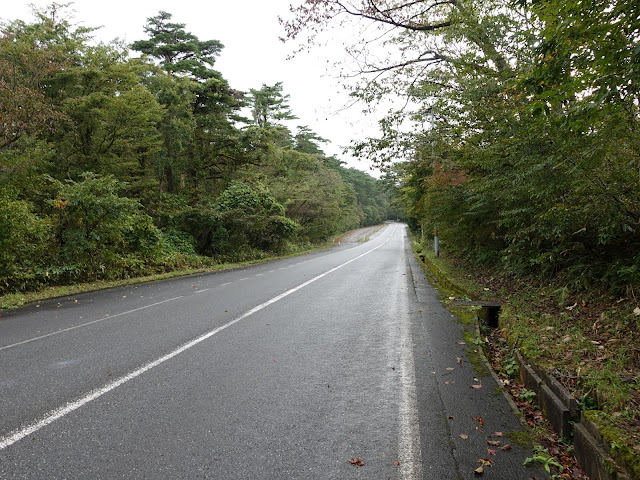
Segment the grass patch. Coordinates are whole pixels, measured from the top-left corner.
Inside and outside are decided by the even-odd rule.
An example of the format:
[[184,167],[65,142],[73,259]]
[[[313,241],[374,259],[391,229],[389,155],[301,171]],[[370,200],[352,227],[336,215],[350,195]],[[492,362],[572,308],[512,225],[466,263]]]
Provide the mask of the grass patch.
[[359,243],[363,243],[368,241],[372,235],[373,235],[386,226],[384,225],[380,225],[379,227],[374,230],[358,240]]
[[334,242],[328,242],[324,244],[305,247],[295,251],[280,255],[234,263],[220,264],[215,264],[202,268],[185,268],[156,274],[112,280],[99,280],[68,285],[48,286],[38,290],[25,292],[9,293],[0,296],[0,309],[13,309],[32,302],[61,297],[125,286],[134,285],[179,277],[242,268],[267,262],[278,259],[290,258],[322,250],[331,247]]
[[436,257],[434,252],[414,240],[412,243],[413,249],[428,266],[431,276],[436,278],[439,287],[452,296],[466,297],[478,300],[484,300],[488,299],[486,290],[473,279],[472,275],[461,269],[457,262],[450,258],[442,256]]

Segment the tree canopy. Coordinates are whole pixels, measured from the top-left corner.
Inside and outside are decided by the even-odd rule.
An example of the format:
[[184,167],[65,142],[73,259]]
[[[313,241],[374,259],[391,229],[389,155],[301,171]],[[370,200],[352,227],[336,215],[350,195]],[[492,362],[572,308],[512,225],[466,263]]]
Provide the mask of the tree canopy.
[[162,68],[170,74],[187,74],[196,78],[205,79],[214,74],[210,69],[215,63],[215,59],[221,52],[223,48],[222,43],[216,40],[201,41],[193,34],[185,30],[185,24],[170,22],[172,14],[161,10],[158,15],[150,18],[144,28],[149,37],[147,40],[139,40],[132,43],[131,48],[141,52],[159,61]]
[[621,1],[572,2],[513,0],[471,1],[307,0],[291,7],[292,16],[283,20],[286,41],[313,42],[318,32],[350,22],[362,31],[348,48],[350,63],[343,66],[343,78],[351,82],[352,94],[369,106],[392,99],[395,104],[380,121],[382,135],[357,142],[352,150],[386,168],[389,182],[411,225],[438,225],[444,247],[478,262],[489,262],[511,272],[564,277],[577,288],[599,283],[620,290],[640,282],[640,145],[637,134],[640,123],[638,88],[640,77],[640,12],[635,4]]

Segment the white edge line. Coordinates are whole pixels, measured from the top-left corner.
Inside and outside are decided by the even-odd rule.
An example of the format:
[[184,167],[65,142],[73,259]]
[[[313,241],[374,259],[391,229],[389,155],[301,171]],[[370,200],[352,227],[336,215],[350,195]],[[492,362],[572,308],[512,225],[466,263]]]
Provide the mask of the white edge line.
[[[412,335],[409,322],[407,321],[402,323],[401,338],[401,358],[402,368],[400,369],[401,397],[399,404],[399,442],[400,478],[409,480],[423,478],[422,458],[417,401],[415,366]],[[402,250],[404,253],[404,236],[402,236]]]
[[185,344],[173,351],[120,378],[108,383],[102,387],[91,391],[83,397],[51,411],[39,420],[19,428],[8,434],[0,437],[0,451],[4,449],[81,407],[148,371],[198,344],[259,311],[339,269],[363,257],[385,245],[390,240],[391,234],[387,240],[374,248],[299,285],[249,310],[239,317]]
[[141,307],[116,314],[110,315],[88,322],[63,329],[19,342],[0,347],[0,351],[14,347],[26,344],[49,337],[70,331],[115,318],[159,305],[182,298],[184,296],[178,296]]

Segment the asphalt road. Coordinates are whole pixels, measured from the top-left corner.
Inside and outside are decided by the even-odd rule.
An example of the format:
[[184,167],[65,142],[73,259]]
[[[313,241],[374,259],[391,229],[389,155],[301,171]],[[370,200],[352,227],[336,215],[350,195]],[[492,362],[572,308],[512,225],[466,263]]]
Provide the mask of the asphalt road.
[[[521,426],[491,376],[473,369],[464,327],[441,304],[410,251],[403,224],[388,224],[364,243],[344,244],[323,252],[242,269],[115,289],[48,301],[0,314],[0,478],[50,479],[173,478],[258,479],[471,479],[482,458],[494,460],[482,477],[502,480],[544,478],[539,469],[522,468],[523,460],[532,453],[513,442]],[[514,447],[507,452],[499,449],[508,443]],[[362,466],[351,464],[350,459],[361,459]],[[500,446],[487,445],[487,440],[502,442]]]

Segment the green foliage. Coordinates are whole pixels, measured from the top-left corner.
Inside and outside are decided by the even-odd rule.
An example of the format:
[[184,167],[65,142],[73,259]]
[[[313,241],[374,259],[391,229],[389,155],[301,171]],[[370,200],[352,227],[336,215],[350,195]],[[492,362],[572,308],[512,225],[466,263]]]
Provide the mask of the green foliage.
[[537,395],[534,391],[525,389],[520,393],[519,398],[524,401],[531,403],[534,401]]
[[55,199],[51,201],[52,217],[59,254],[58,263],[72,267],[77,279],[94,278],[115,278],[140,273],[146,262],[159,256],[160,232],[154,225],[150,217],[140,211],[142,207],[137,201],[117,195],[121,187],[115,178],[96,175],[86,171],[78,182],[73,181],[61,182],[51,179],[58,191]]
[[510,356],[506,357],[503,366],[505,373],[510,377],[514,378],[518,376],[520,369],[519,365],[514,357],[510,355]]
[[265,84],[258,90],[254,89],[250,89],[250,95],[249,102],[252,109],[252,113],[255,124],[261,128],[273,127],[279,122],[283,120],[292,120],[297,118],[291,111],[289,104],[289,95],[284,94],[282,82],[278,82],[271,86]]
[[551,467],[555,467],[561,472],[563,471],[564,467],[548,453],[548,449],[542,447],[539,445],[534,448],[534,453],[533,457],[529,457],[524,460],[523,466],[526,466],[534,462],[540,463],[545,469],[547,473],[551,474]]
[[57,95],[64,98],[64,112],[71,121],[54,137],[58,158],[57,167],[72,177],[86,170],[107,174],[113,174],[122,179],[135,180],[144,175],[143,162],[160,150],[160,136],[156,128],[164,112],[150,91],[139,82],[142,68],[137,61],[125,60],[123,51],[110,47],[94,47],[87,52],[83,65],[69,69],[56,81]]
[[266,252],[278,252],[283,248],[287,241],[294,237],[298,229],[298,225],[290,219],[284,216],[285,208],[275,200],[261,184],[257,183],[253,185],[233,181],[218,199],[217,210],[219,214],[220,226],[216,238],[217,242],[214,253],[233,255],[233,251],[237,249],[241,250],[245,247]]
[[311,154],[323,154],[322,150],[318,144],[319,143],[325,143],[329,141],[319,136],[308,127],[306,126],[298,126],[298,130],[295,136],[295,144],[294,149],[301,152]]
[[[354,3],[353,13],[367,15],[381,26],[390,23],[403,33],[386,42],[384,48],[398,48],[406,61],[393,66],[393,55],[388,62],[367,68],[378,75],[375,80],[365,79],[353,94],[372,105],[390,93],[400,92],[411,99],[416,108],[392,112],[380,123],[385,136],[360,143],[355,150],[378,161],[403,155],[410,161],[388,169],[395,205],[403,209],[410,226],[416,229],[423,225],[428,233],[438,226],[442,248],[481,263],[496,265],[513,273],[551,277],[563,275],[578,289],[600,284],[620,293],[640,279],[640,159],[638,89],[638,13],[628,2],[493,2],[423,3],[378,1]],[[339,1],[317,3],[307,1],[297,20],[316,12],[306,23],[329,21],[318,11],[344,11]],[[366,53],[372,44],[365,39],[355,48]],[[406,122],[415,121],[416,131],[406,135]]]
[[161,10],[158,15],[147,19],[148,23],[144,28],[149,37],[147,40],[140,40],[133,43],[132,48],[160,61],[161,66],[170,74],[189,74],[197,78],[205,79],[211,77],[212,71],[208,68],[215,63],[215,57],[219,55],[224,46],[217,40],[200,41],[196,36],[185,30],[185,24],[170,22],[172,14]]
[[376,225],[381,223],[388,218],[388,212],[390,204],[388,193],[384,190],[380,182],[364,172],[353,168],[348,169],[341,167],[336,169],[346,183],[352,185],[358,202],[360,221],[360,225],[365,226]]
[[[73,25],[65,17],[65,6],[55,4],[44,10],[36,10],[33,24],[18,20],[1,25],[0,40],[0,291],[24,291],[50,285],[152,274],[177,268],[198,267],[226,260],[249,260],[302,248],[359,225],[379,222],[386,217],[387,198],[371,177],[344,169],[336,159],[326,159],[318,145],[326,141],[307,127],[300,127],[295,138],[282,122],[295,118],[280,82],[245,94],[234,89],[213,66],[223,46],[216,40],[201,41],[164,11],[149,19],[145,28],[148,38],[130,46],[145,55],[134,59],[120,42],[96,45],[90,42],[92,28]],[[244,106],[252,107],[254,122],[239,115]]]
[[56,49],[38,46],[38,39],[20,32],[20,24],[8,25],[0,38],[0,111],[0,150],[9,148],[25,136],[54,130],[57,123],[66,117],[42,89],[50,78],[64,69],[66,62],[62,55]]
[[278,201],[286,207],[286,215],[300,225],[298,239],[302,242],[319,243],[338,233],[360,226],[360,218],[355,191],[352,185],[345,182],[338,172],[325,166],[323,161],[317,156],[291,150],[283,150],[274,158],[269,171],[263,180]]
[[33,207],[29,202],[17,199],[10,192],[0,191],[0,291],[22,289],[20,288],[32,287],[38,276],[41,269],[46,262],[52,235],[52,227],[50,221],[37,215],[33,211]]

